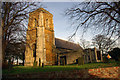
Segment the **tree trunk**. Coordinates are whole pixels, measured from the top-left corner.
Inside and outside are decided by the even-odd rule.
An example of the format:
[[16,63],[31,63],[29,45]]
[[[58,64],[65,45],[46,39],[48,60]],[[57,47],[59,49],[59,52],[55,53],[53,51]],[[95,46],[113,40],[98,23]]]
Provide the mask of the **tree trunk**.
[[2,63],[4,67],[4,64],[6,64],[5,56],[6,44],[3,40],[2,43]]
[[4,29],[3,31],[4,24],[4,20],[2,20],[2,36],[1,34],[2,38],[2,66],[5,67],[3,66],[7,64],[5,58],[5,52],[7,43],[4,36]]
[[12,66],[14,62],[14,56],[11,58],[13,58],[12,61]]
[[23,52],[23,54],[23,65],[24,67],[24,62],[25,56]]
[[19,65],[18,62],[18,55],[17,58],[17,65]]

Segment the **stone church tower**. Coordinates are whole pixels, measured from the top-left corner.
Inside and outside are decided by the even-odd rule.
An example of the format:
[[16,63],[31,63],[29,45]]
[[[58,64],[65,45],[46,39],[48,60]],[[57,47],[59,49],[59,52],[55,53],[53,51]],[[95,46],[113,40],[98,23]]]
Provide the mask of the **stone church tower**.
[[54,30],[53,19],[53,15],[44,9],[42,8],[40,8],[34,11],[29,14],[29,20],[27,33],[26,40],[26,44],[25,59],[25,66],[34,66],[32,65],[37,64],[37,66],[41,66],[43,62],[45,66],[46,65],[51,65],[55,64],[55,58],[56,60],[55,53],[53,51],[53,46],[55,45]]

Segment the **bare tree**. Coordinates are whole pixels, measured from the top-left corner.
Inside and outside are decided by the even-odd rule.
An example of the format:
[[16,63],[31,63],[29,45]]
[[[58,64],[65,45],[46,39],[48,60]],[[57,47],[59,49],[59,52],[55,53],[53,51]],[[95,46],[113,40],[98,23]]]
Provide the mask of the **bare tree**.
[[71,35],[71,39],[77,32],[80,27],[84,28],[83,29],[83,32],[85,32],[88,30],[86,29],[93,28],[96,30],[94,31],[101,32],[103,34],[108,35],[106,36],[112,37],[112,35],[114,35],[120,37],[120,33],[119,35],[120,31],[120,2],[81,2],[83,3],[79,3],[74,6],[74,7],[67,9],[65,13],[66,15],[69,19],[70,20],[71,20],[73,24],[75,24],[76,29],[72,36]]
[[79,41],[80,46],[84,49],[89,48],[91,46],[89,41],[87,41],[84,39],[80,39],[80,43]]
[[25,42],[26,38],[25,35],[26,37],[26,29],[28,29],[24,26],[23,22],[25,22],[28,18],[29,15],[28,14],[32,11],[40,7],[41,5],[42,4],[36,5],[39,3],[27,2],[3,2],[2,5],[2,60],[4,64],[5,59],[5,55],[8,44],[16,42],[16,43],[19,42]]
[[23,60],[23,65],[24,63],[24,57],[25,47],[25,43],[21,42],[11,42],[10,44],[9,42],[6,48],[5,55],[5,59],[8,60],[11,58],[14,59],[12,61],[13,63],[16,58],[17,61],[17,65],[18,63],[19,58],[20,59]]
[[93,41],[94,44],[95,42],[95,46],[98,47],[99,50],[104,51],[102,50],[107,51],[113,48],[115,45],[114,41],[109,38],[108,38],[104,35],[97,35],[92,39]]

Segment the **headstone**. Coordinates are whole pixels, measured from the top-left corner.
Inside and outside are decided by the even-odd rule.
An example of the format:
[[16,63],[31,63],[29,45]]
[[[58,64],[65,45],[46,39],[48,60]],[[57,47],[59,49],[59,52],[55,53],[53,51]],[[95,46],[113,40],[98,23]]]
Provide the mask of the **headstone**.
[[83,65],[84,64],[84,60],[83,56],[82,56],[78,58],[78,65]]
[[44,67],[44,63],[42,63],[42,67]]
[[41,59],[39,57],[39,68],[41,65]]
[[33,66],[36,67],[37,65],[37,61],[34,60]]

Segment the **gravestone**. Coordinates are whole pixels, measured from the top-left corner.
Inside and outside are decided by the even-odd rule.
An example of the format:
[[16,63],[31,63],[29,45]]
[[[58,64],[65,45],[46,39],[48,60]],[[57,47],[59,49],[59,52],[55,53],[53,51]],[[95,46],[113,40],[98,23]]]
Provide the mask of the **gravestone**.
[[83,65],[84,64],[84,60],[83,56],[82,56],[78,58],[78,65]]

